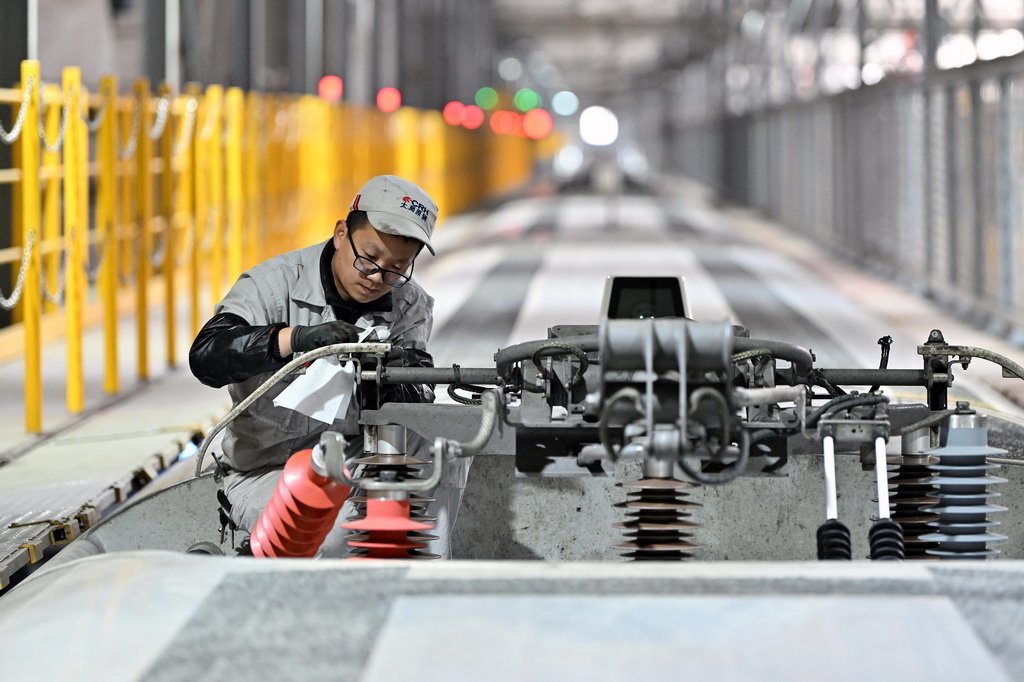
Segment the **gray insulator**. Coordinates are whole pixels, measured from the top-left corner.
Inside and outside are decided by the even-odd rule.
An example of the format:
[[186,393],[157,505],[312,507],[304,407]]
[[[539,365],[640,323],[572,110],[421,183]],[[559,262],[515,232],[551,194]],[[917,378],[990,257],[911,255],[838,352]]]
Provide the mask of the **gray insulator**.
[[980,415],[954,415],[950,421],[949,433],[946,446],[925,453],[940,458],[938,463],[928,467],[937,473],[932,481],[938,488],[936,504],[921,509],[939,514],[938,520],[928,523],[937,531],[923,536],[920,540],[938,542],[938,548],[928,550],[928,554],[944,559],[982,559],[999,553],[999,550],[989,548],[988,544],[1005,541],[1007,537],[989,531],[1000,523],[989,520],[987,515],[1006,511],[1006,507],[990,504],[989,499],[1000,495],[987,490],[989,486],[1003,483],[1007,480],[989,474],[1000,465],[988,463],[988,458],[1004,456],[1007,451],[988,446],[984,417]]

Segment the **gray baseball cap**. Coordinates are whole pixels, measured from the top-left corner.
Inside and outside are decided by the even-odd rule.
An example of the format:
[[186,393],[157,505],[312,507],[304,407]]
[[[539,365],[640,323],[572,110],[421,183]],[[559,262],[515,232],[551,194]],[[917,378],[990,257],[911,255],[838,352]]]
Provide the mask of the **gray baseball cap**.
[[370,179],[357,193],[351,205],[350,210],[364,211],[373,227],[381,233],[400,235],[413,238],[423,243],[433,255],[434,251],[430,241],[436,221],[438,210],[437,205],[425,191],[414,183],[393,175],[381,175]]

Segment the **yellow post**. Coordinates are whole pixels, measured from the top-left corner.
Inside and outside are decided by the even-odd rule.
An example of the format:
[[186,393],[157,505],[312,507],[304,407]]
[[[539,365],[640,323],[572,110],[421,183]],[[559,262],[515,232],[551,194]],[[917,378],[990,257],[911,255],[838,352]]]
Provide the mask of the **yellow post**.
[[163,253],[162,270],[165,292],[165,323],[167,363],[168,367],[176,367],[176,325],[175,294],[176,224],[174,220],[173,207],[174,172],[172,154],[172,110],[173,98],[170,88],[166,83],[162,83],[159,89],[160,99],[166,103],[166,117],[159,143],[162,162],[160,180],[159,204],[163,227]]
[[84,385],[82,349],[83,341],[82,311],[84,300],[81,244],[80,233],[88,229],[87,224],[80,223],[81,212],[79,126],[75,123],[80,117],[79,103],[81,84],[80,70],[76,67],[65,67],[62,72],[63,101],[69,102],[69,120],[65,132],[63,161],[64,159],[64,249],[67,254],[67,269],[65,273],[65,296],[67,372],[66,391],[66,405],[70,413],[77,414],[84,408]]
[[135,105],[139,108],[139,128],[136,155],[136,223],[138,227],[136,277],[135,281],[136,293],[137,372],[140,380],[148,379],[148,285],[151,274],[153,195],[153,187],[151,173],[152,145],[148,110],[150,101],[150,89],[148,79],[143,78],[136,81],[134,91],[136,101]]
[[[183,263],[179,263],[176,246],[173,252],[175,256],[173,261],[169,259],[168,265],[177,276],[179,267],[183,267],[187,279],[175,278],[174,282],[183,282],[187,285],[186,290],[190,305],[191,322],[194,328],[198,322],[194,319],[198,311],[198,303],[194,297],[196,292],[195,283],[191,280],[192,269],[187,265],[193,262],[194,244],[195,239],[193,210],[192,153],[198,103],[195,90],[190,85],[181,99],[184,108],[176,141],[172,144],[170,161],[176,179],[172,222],[176,228],[184,228],[186,236],[183,257]],[[197,331],[190,327],[193,336]]]
[[402,107],[392,115],[392,124],[395,132],[393,137],[395,144],[395,174],[418,184],[424,182],[421,177],[422,165],[420,154],[419,123],[420,113],[415,109],[408,107]]
[[218,302],[222,296],[224,273],[223,225],[225,214],[222,147],[223,89],[220,85],[211,85],[206,89],[207,109],[207,119],[203,131],[203,144],[206,148],[208,175],[203,180],[209,183],[210,219],[207,226],[207,234],[212,241],[210,263],[211,296],[214,303]]
[[[40,71],[38,62],[27,60],[21,63],[21,88],[31,88],[18,149],[20,161],[21,180],[17,187],[20,197],[22,237],[22,248],[29,248],[39,237],[40,202],[39,189],[39,160],[40,142],[38,134],[39,114]],[[40,334],[41,300],[40,265],[39,250],[36,246],[31,252],[23,288],[23,318],[25,345],[25,423],[27,432],[36,433],[42,431],[41,346]]]
[[257,248],[264,238],[265,210],[266,197],[260,184],[265,154],[259,154],[261,135],[269,135],[265,121],[261,123],[261,114],[266,111],[260,94],[252,92],[247,95],[243,153],[243,168],[245,232],[243,247],[243,270],[252,266],[259,260]]
[[244,224],[242,174],[242,131],[244,112],[244,94],[240,88],[234,87],[227,90],[226,101],[226,115],[225,119],[227,140],[226,155],[227,222],[228,228],[228,280],[233,281],[243,272],[243,228]]
[[[43,178],[43,239],[41,243],[51,245],[59,243],[61,221],[60,216],[61,187],[60,166],[61,152],[59,148],[51,152],[44,146],[42,153]],[[54,85],[45,87],[41,105],[48,104],[44,116],[45,138],[48,146],[56,147],[60,137],[63,99],[60,88]],[[41,248],[40,253],[45,263],[45,290],[59,297],[61,257],[62,249],[58,248],[46,253]],[[56,312],[57,303],[46,300],[43,305],[46,313]]]
[[198,85],[193,84],[189,90],[197,100],[198,104],[195,132],[193,138],[192,149],[194,154],[191,172],[191,184],[194,194],[194,223],[189,262],[192,321],[193,335],[198,332],[206,316],[201,306],[200,288],[202,279],[201,266],[210,227],[209,185],[207,181],[208,155],[208,145],[202,138],[210,113],[209,99],[201,92]]
[[423,169],[421,179],[422,187],[435,201],[441,210],[450,215],[449,201],[446,193],[447,187],[444,181],[445,159],[445,131],[446,125],[440,112],[434,111],[424,111],[420,118],[419,136],[422,140],[422,157],[421,164]]
[[101,97],[100,113],[103,117],[97,135],[97,158],[99,165],[99,172],[97,192],[96,223],[100,238],[99,252],[101,261],[98,287],[102,313],[104,336],[104,389],[107,394],[115,394],[119,391],[117,320],[118,254],[116,233],[115,210],[118,165],[117,148],[117,78],[108,74],[101,79],[100,89]]

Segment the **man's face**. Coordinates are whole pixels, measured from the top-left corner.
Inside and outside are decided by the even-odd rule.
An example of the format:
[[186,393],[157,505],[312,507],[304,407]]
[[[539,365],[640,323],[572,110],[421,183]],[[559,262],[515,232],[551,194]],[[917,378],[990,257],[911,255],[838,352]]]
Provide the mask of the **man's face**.
[[383,282],[381,271],[371,275],[364,274],[354,267],[353,263],[357,255],[373,261],[379,268],[407,274],[419,250],[418,244],[397,236],[379,232],[370,225],[365,225],[351,233],[345,220],[340,220],[336,225],[332,242],[336,250],[332,261],[332,269],[335,286],[344,300],[364,304],[380,298],[393,288]]

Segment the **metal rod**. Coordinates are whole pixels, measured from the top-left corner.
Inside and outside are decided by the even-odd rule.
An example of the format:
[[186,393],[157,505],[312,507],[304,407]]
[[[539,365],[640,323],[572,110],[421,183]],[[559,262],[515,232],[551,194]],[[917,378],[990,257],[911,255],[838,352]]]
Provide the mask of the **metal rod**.
[[[382,384],[456,384],[455,369],[443,367],[401,367],[399,368],[385,368],[380,379]],[[501,385],[503,381],[494,368],[460,368],[459,373],[459,378],[462,383],[491,385],[492,386]],[[366,382],[374,382],[377,378],[376,372],[368,370],[360,373],[360,380]]]
[[877,437],[874,442],[875,449],[877,488],[879,515],[879,519],[890,519],[890,513],[887,468],[885,444],[885,439],[881,437]]
[[837,501],[837,493],[835,463],[834,444],[834,439],[830,436],[826,436],[823,440],[824,470],[826,489],[826,518],[829,520],[838,518]]
[[884,386],[924,386],[927,382],[924,370],[878,369],[819,369],[817,374],[835,385],[864,385],[869,386],[877,384]]

